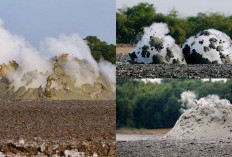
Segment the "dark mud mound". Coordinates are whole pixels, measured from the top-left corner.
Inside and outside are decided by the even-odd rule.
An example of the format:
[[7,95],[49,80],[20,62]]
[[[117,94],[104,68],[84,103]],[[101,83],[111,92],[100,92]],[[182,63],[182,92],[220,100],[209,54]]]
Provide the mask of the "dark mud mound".
[[232,42],[229,36],[228,36],[224,33],[214,29],[209,29],[203,31],[199,33],[195,36],[190,37],[183,45],[182,48],[186,61],[189,64],[231,64],[232,62]]
[[175,44],[175,40],[169,35],[168,36],[169,30],[167,24],[161,23],[154,23],[149,27],[144,28],[144,34],[142,38],[137,44],[135,49],[131,50],[129,54],[131,61],[132,62],[136,63],[140,63],[151,64],[149,63],[156,64],[184,64],[186,63],[184,57],[184,56],[179,46]]

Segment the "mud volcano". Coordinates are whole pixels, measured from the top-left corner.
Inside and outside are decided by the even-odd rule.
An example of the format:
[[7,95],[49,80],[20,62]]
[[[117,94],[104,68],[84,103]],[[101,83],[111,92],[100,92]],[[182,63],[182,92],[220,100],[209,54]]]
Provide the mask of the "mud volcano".
[[199,33],[195,36],[190,37],[183,45],[183,52],[185,56],[186,62],[189,64],[231,64],[232,62],[232,43],[230,37],[226,35],[226,34],[214,29],[209,29]]
[[137,63],[143,63],[147,64],[151,63],[156,64],[185,64],[185,60],[181,50],[179,46],[175,44],[175,40],[169,35],[166,35],[170,32],[166,24],[160,23],[153,23],[150,27],[146,27],[144,30],[144,34],[141,40],[137,43],[136,48],[129,53],[132,62]]
[[[89,75],[95,71],[91,71],[91,67],[90,63],[86,60],[80,60],[77,58],[68,59],[68,54],[64,54],[60,56],[52,58],[50,61],[52,64],[52,72],[49,74],[41,74],[47,78],[45,83],[41,82],[40,88],[31,88],[27,86],[21,86],[15,87],[17,84],[16,80],[11,81],[10,77],[19,71],[20,71],[21,66],[14,61],[10,61],[7,66],[5,63],[0,65],[0,99],[33,100],[43,99],[50,100],[69,100],[73,99],[84,100],[110,100],[115,99],[115,88],[113,83],[100,73],[92,82],[88,81],[89,82],[79,85],[78,80],[74,75],[67,73],[67,69],[69,62],[72,62],[71,66],[77,64],[83,68],[90,69],[88,73],[89,76],[86,76],[86,80],[91,79],[87,77],[94,77],[96,74]],[[27,85],[32,83],[40,76],[36,70],[28,72],[22,77],[23,81]],[[82,76],[76,76],[79,77],[84,77]]]
[[231,103],[227,100],[225,99],[221,99],[216,95],[209,95],[206,97],[202,98],[198,100],[195,100],[191,99],[192,105],[191,103],[192,108],[186,110],[181,116],[176,123],[173,129],[168,133],[163,137],[169,138],[180,139],[189,139],[212,138],[225,138],[232,137],[232,107]]

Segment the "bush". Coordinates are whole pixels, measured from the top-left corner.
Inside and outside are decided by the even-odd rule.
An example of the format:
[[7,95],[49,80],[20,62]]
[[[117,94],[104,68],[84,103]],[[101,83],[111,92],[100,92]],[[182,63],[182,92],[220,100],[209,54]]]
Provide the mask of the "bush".
[[103,41],[103,42],[95,36],[88,36],[83,40],[86,40],[89,47],[90,47],[91,53],[93,57],[96,61],[99,61],[101,57],[105,60],[106,60],[112,63],[113,64],[117,63],[116,62],[116,46],[112,44],[107,44],[107,43]]

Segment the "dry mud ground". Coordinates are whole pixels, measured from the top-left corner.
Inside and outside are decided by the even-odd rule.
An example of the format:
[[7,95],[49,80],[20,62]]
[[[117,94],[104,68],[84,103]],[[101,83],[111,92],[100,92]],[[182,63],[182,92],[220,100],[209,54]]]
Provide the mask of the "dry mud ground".
[[131,157],[138,157],[142,156],[151,157],[230,157],[232,153],[232,139],[229,138],[225,139],[198,139],[200,140],[192,139],[182,139],[184,140],[166,139],[162,138],[165,133],[159,133],[152,132],[154,133],[117,133],[116,137],[117,143],[116,157],[125,157],[123,156]]
[[130,59],[128,54],[131,49],[133,49],[133,47],[124,45],[123,46],[119,45],[117,45],[116,52],[117,52],[116,56],[117,68],[117,77],[124,78],[210,78],[208,77],[215,78],[232,78],[232,65],[228,65],[204,64],[187,65],[167,64],[132,64],[128,62]]
[[67,154],[93,156],[115,156],[115,135],[116,133],[115,128],[116,124],[115,115],[116,110],[115,107],[115,101],[78,101],[74,100],[64,101],[20,101],[0,100],[0,156],[4,154],[8,156],[20,155],[31,156],[69,156]]

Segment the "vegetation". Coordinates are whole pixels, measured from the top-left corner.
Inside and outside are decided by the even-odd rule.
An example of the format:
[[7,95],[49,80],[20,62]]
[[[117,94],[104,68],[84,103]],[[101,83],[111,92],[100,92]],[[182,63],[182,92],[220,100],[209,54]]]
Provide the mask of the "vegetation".
[[220,96],[220,98],[225,98],[232,102],[232,80],[229,80],[225,83],[221,81],[217,82],[212,82],[210,81],[204,82],[200,80],[190,79],[163,79],[160,84],[156,83],[145,83],[144,81],[127,79],[117,79],[117,83],[116,116],[117,124],[116,122],[117,129],[122,128],[144,128],[151,129],[168,128],[172,128],[177,120],[181,114],[180,112],[181,104],[179,101],[181,93],[188,90],[193,91],[197,94],[199,98],[206,96],[210,94],[216,94]]
[[175,39],[177,44],[183,44],[187,38],[196,34],[206,29],[213,28],[221,31],[232,37],[232,16],[226,16],[222,14],[218,13],[212,13],[208,14],[202,13],[198,13],[198,15],[184,18],[179,17],[177,10],[171,10],[169,14],[165,15],[161,13],[156,13],[156,9],[152,4],[144,3],[139,3],[138,5],[124,9],[118,9],[116,16],[116,23],[117,43],[124,43],[131,44],[136,43],[143,33],[143,28],[149,26],[155,22],[160,22],[167,23],[170,30],[170,35]]
[[99,61],[101,57],[102,58],[110,62],[113,64],[117,63],[116,62],[116,46],[112,44],[107,44],[106,42],[102,41],[95,36],[88,36],[83,40],[86,40],[88,45],[90,48],[92,55],[96,61]]

